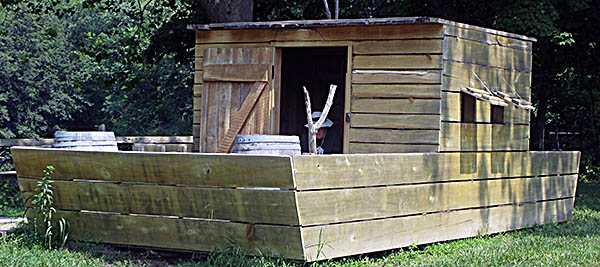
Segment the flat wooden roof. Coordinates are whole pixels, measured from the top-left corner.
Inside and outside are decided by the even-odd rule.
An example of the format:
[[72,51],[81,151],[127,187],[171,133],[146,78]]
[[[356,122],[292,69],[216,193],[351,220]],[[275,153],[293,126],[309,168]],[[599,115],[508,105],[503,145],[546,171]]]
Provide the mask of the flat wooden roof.
[[372,25],[387,25],[410,24],[441,24],[448,25],[480,31],[492,34],[534,42],[538,40],[534,38],[517,34],[476,26],[456,22],[438,18],[428,17],[394,17],[392,18],[376,18],[354,19],[346,19],[304,20],[275,21],[255,22],[239,22],[223,23],[201,24],[191,24],[186,27],[190,30],[201,30],[205,31],[216,30],[256,29],[300,28],[334,27],[343,26]]

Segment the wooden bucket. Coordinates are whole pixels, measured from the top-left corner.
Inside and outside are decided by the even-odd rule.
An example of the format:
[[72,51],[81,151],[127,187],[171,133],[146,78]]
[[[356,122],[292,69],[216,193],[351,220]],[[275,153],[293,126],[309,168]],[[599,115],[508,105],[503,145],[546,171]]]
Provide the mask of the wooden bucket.
[[77,132],[57,131],[55,135],[53,147],[55,148],[79,150],[94,151],[118,151],[116,139],[113,132]]
[[267,135],[237,135],[234,144],[233,153],[248,154],[258,154],[281,155],[300,155],[301,153],[300,141],[298,136]]

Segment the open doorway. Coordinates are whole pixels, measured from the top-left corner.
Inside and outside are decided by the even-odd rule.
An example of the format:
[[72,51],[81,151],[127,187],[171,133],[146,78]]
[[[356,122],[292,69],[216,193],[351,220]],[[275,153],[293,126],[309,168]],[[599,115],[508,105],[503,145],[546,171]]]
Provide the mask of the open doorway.
[[308,129],[303,126],[307,123],[306,108],[302,86],[306,86],[310,95],[312,111],[323,111],[329,91],[330,84],[338,85],[328,117],[333,123],[332,127],[328,129],[325,139],[321,140],[325,154],[331,154],[342,153],[343,149],[345,87],[347,64],[347,47],[314,47],[312,48],[282,48],[280,115],[280,133],[284,135],[296,135],[300,136],[303,152],[307,152],[305,143]]

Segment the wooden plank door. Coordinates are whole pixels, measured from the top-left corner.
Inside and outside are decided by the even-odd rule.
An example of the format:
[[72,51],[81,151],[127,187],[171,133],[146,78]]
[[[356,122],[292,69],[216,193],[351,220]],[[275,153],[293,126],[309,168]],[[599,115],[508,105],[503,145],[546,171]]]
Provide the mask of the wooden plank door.
[[230,153],[236,134],[272,134],[272,117],[274,112],[273,103],[272,75],[274,52],[274,48],[205,48],[204,53],[202,106],[200,138],[200,151],[210,153]]

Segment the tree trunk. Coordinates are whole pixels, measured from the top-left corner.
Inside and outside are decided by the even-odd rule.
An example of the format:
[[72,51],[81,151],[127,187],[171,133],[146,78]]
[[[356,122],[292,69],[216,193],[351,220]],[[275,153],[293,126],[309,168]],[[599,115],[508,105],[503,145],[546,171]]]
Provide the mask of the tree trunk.
[[205,14],[208,19],[210,23],[237,22],[244,22],[253,20],[253,0],[198,0],[200,7],[205,10]]

